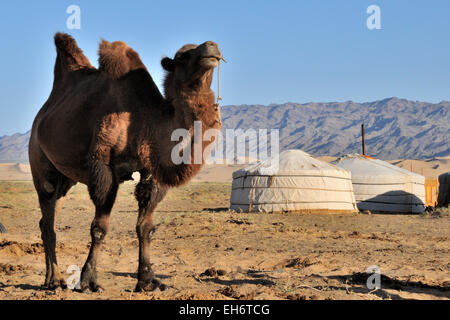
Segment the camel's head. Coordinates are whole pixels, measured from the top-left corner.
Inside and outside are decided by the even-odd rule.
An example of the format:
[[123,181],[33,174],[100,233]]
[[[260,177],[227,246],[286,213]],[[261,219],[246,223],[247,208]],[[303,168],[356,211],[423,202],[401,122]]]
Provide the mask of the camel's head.
[[175,55],[173,59],[166,57],[162,59],[161,63],[164,69],[168,72],[165,83],[166,90],[173,86],[179,88],[180,86],[195,90],[205,86],[210,87],[214,68],[218,65],[220,60],[223,59],[222,55],[217,44],[211,41],[208,41],[198,46],[191,44],[184,45]]

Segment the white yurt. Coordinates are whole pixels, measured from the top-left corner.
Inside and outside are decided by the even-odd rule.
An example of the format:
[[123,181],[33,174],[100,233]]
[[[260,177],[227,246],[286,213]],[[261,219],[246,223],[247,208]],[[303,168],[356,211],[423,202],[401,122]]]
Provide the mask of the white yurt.
[[360,155],[345,155],[332,163],[351,172],[354,192],[357,204],[359,210],[367,210],[375,212],[404,213],[422,213],[425,209],[425,177],[390,164],[384,161]]
[[286,212],[309,213],[351,213],[357,211],[352,185],[350,172],[341,168],[313,158],[308,154],[300,150],[288,150],[281,153],[276,157],[270,159],[233,172],[233,177],[230,209],[240,212],[262,212],[275,213]]

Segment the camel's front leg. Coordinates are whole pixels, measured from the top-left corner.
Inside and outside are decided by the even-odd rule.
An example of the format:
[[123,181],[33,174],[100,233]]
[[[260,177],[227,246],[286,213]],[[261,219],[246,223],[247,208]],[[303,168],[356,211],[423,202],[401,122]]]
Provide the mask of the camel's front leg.
[[110,214],[117,194],[118,186],[116,179],[108,166],[97,163],[91,169],[91,175],[88,187],[90,195],[96,207],[95,217],[91,225],[91,246],[87,260],[82,270],[80,284],[82,292],[88,289],[94,292],[104,289],[97,283],[97,262],[102,245],[109,228]]
[[151,267],[150,258],[150,245],[151,237],[155,229],[152,220],[152,214],[159,202],[163,199],[167,192],[168,188],[159,184],[150,177],[145,174],[141,173],[141,180],[137,186],[135,191],[135,195],[139,204],[139,215],[136,230],[139,240],[139,256],[138,281],[135,291],[152,291],[158,288],[162,289],[165,287],[155,278]]

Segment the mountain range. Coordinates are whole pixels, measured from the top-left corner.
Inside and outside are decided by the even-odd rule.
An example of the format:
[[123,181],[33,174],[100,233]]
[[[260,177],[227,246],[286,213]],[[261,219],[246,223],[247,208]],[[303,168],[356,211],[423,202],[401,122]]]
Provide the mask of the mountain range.
[[17,133],[7,137],[7,135],[0,137],[0,162],[7,162],[28,163],[28,144],[30,136],[30,131],[23,134]]
[[[431,103],[407,100],[395,97],[366,103],[358,103],[354,101],[322,103],[292,103],[264,105],[231,105],[222,107],[221,111],[224,129],[279,129],[280,141],[280,150],[291,149],[301,149],[316,156],[339,156],[344,154],[361,152],[361,124],[365,125],[367,154],[377,158],[388,160],[397,159],[425,159],[450,156],[450,102]],[[30,132],[0,137],[0,162],[28,162],[27,149]]]

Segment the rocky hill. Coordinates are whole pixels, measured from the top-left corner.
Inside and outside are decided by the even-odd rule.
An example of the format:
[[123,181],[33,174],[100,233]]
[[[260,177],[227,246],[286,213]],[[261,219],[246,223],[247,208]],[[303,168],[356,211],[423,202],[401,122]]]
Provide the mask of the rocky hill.
[[23,134],[17,133],[13,135],[9,136],[4,136],[0,137],[0,162],[7,162],[28,163],[28,144],[30,135],[30,131]]
[[[361,103],[352,102],[310,103],[303,104],[293,103],[266,106],[260,105],[250,105],[226,106],[222,107],[222,114],[224,129],[231,128],[250,129],[280,129],[280,149],[301,149],[316,156],[338,156],[344,154],[361,152],[361,124],[365,123],[367,152],[371,156],[387,160],[396,159],[421,159],[450,156],[450,102],[446,101],[437,104],[394,98],[390,98],[373,102]],[[0,137],[0,162],[27,162],[28,133]]]
[[365,103],[358,103],[350,101],[339,103],[308,103],[304,104],[292,103],[265,106],[259,105],[251,105],[229,106],[223,107],[222,115],[225,128],[268,128],[280,128],[280,149],[301,149],[316,156],[326,155],[331,156],[338,156],[344,154],[361,152],[361,124],[365,123],[367,153],[372,156],[383,159],[417,159],[450,156],[450,102],[445,101],[437,104],[418,102],[395,98],[391,98],[378,101]]

